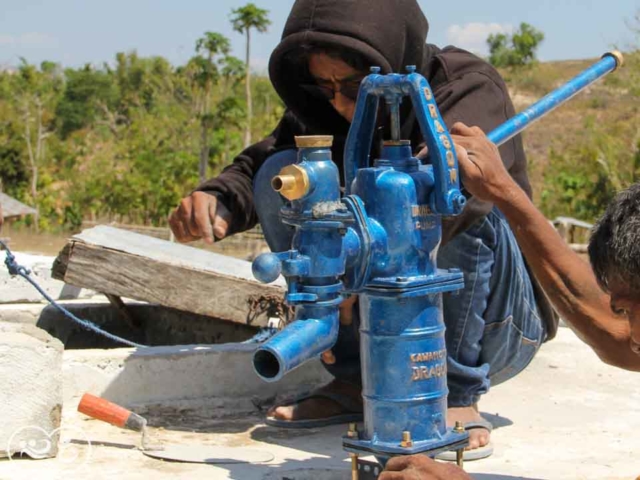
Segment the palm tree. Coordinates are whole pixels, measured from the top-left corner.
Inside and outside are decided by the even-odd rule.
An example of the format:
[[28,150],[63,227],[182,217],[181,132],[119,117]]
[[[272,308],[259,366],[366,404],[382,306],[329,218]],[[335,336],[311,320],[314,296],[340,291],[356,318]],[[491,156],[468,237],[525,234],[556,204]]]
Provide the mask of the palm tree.
[[[220,77],[220,63],[227,59],[230,48],[230,41],[221,34],[213,32],[205,32],[204,36],[196,41],[196,52],[200,54],[190,60],[188,68],[192,73],[192,77],[195,83],[203,93],[202,102],[199,109],[201,126],[201,144],[199,168],[199,177],[201,182],[206,180],[210,149],[208,135],[214,121],[213,117],[210,111],[210,104],[212,89]],[[219,56],[223,58],[216,61]]]
[[267,18],[268,10],[262,9],[251,3],[249,3],[243,7],[231,10],[231,20],[234,30],[240,33],[245,33],[246,37],[246,57],[245,62],[246,68],[245,77],[245,81],[247,108],[247,123],[245,129],[244,147],[247,147],[251,142],[252,101],[251,101],[250,78],[250,31],[253,27],[259,32],[263,33],[267,31],[267,28],[272,22]]

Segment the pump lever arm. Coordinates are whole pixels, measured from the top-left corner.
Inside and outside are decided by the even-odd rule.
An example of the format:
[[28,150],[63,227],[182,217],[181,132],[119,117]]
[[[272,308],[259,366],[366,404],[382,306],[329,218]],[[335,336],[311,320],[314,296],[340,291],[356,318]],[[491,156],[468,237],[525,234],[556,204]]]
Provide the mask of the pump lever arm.
[[369,167],[369,157],[376,121],[379,100],[382,96],[390,107],[392,115],[391,123],[394,136],[399,136],[399,105],[404,97],[410,97],[424,138],[429,150],[435,178],[435,192],[433,206],[435,212],[444,215],[455,215],[461,213],[466,200],[460,191],[457,160],[451,139],[444,122],[439,112],[431,89],[426,79],[415,71],[415,67],[409,66],[407,75],[393,74],[380,76],[378,67],[371,68],[372,73],[363,80],[356,105],[354,120],[350,129],[345,148],[345,168],[346,192],[349,196],[358,169]]

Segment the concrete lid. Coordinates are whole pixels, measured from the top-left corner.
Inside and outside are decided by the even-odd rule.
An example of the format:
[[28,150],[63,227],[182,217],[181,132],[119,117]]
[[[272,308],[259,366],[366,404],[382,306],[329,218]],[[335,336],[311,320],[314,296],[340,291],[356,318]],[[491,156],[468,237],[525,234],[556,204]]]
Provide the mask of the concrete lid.
[[2,192],[0,192],[0,204],[4,218],[18,217],[19,216],[36,214],[37,210],[17,200]]

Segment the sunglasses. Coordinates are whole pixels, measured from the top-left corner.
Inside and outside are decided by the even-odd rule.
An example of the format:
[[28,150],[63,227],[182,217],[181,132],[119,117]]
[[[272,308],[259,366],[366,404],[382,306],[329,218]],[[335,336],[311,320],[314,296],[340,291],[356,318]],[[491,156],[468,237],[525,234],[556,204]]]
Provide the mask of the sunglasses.
[[316,84],[303,84],[299,86],[307,93],[317,98],[320,98],[328,100],[333,100],[338,92],[345,97],[355,102],[357,99],[362,78],[345,81],[345,83],[339,83],[339,89],[335,89],[331,86]]

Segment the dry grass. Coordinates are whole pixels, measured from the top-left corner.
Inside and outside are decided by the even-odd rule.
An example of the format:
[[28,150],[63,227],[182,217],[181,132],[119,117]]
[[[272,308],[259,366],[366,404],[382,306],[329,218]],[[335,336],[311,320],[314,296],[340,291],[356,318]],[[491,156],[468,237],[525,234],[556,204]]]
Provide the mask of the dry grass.
[[[549,164],[549,153],[551,149],[562,151],[567,146],[579,141],[581,132],[588,118],[606,127],[615,128],[615,125],[628,122],[638,118],[639,102],[638,97],[623,87],[630,84],[630,77],[636,70],[630,67],[620,69],[594,84],[566,103],[527,129],[523,136],[528,159],[530,176],[534,192],[534,198],[538,200],[543,187],[545,167]],[[596,59],[540,63],[530,68],[518,71],[502,70],[501,73],[507,82],[517,112],[522,110],[540,98],[561,85],[597,61]],[[630,56],[631,64],[638,62],[638,52]]]

